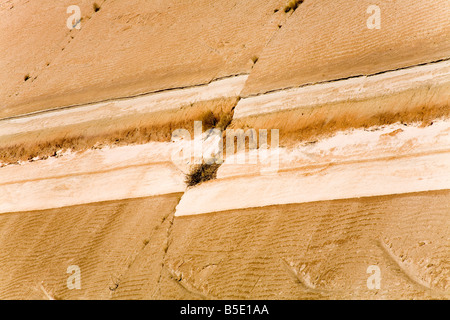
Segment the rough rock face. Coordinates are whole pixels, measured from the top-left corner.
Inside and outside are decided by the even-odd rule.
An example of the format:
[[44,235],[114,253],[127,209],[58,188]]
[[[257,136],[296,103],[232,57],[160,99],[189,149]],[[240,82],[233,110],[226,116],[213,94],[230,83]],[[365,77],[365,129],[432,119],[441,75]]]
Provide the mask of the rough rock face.
[[[371,1],[305,0],[294,10],[285,10],[288,0],[239,0],[221,1],[131,0],[77,1],[81,11],[81,29],[67,29],[69,1],[6,0],[0,4],[0,34],[0,246],[0,299],[450,299],[449,275],[450,185],[450,38],[450,1],[376,1],[381,11],[381,29],[367,29]],[[250,141],[240,154],[225,154],[224,162],[207,181],[187,188],[186,176],[196,168],[191,158],[180,158],[194,137],[208,147],[217,146],[209,134],[195,136],[195,121],[202,121],[201,129],[266,129],[279,129],[279,148],[267,157],[277,165],[274,171],[264,172],[265,146],[258,135],[258,150],[250,150]],[[80,270],[80,288],[69,287],[71,266]],[[374,267],[380,271],[380,287],[370,287],[368,280]],[[258,159],[258,163],[234,163],[245,151]],[[172,138],[174,129],[187,129]],[[230,133],[222,133],[223,143]]]

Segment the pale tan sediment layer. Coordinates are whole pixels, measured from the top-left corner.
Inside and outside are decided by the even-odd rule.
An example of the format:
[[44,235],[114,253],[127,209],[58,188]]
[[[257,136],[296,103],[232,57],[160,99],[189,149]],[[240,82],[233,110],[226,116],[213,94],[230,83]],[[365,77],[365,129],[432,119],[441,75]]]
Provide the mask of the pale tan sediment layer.
[[[174,208],[181,194],[172,194],[147,198],[98,203],[41,211],[13,213],[0,215],[0,289],[0,299],[109,299],[122,282],[124,276],[129,274],[139,256],[145,256],[146,268],[133,272],[134,280],[138,281],[138,285],[152,287],[146,293],[151,296],[159,281],[161,266],[167,240],[167,233],[170,227]],[[66,271],[70,265],[79,266],[81,273],[81,289],[68,290],[67,281],[71,274]],[[145,273],[145,277],[140,276]]]
[[[276,170],[280,171],[311,170],[348,163],[369,162],[384,159],[388,161],[408,157],[413,158],[418,156],[438,154],[449,152],[450,148],[450,119],[440,119],[424,124],[419,122],[410,124],[401,123],[340,131],[326,138],[309,141],[299,141],[288,147],[281,145],[277,148],[268,138],[267,142],[272,146],[268,149],[262,147],[257,150],[247,148],[246,152],[240,151],[226,157],[217,174],[218,179],[255,175]],[[241,130],[242,135],[240,139],[249,145],[250,139],[244,136],[246,132]],[[260,137],[258,144],[264,144]],[[257,137],[259,131],[255,131]]]
[[[261,3],[257,0],[226,1],[219,3],[203,0],[184,2],[174,0],[157,1],[133,0],[129,1],[98,1],[102,8],[97,12],[93,12],[91,2],[89,10],[81,6],[82,14],[81,29],[69,31],[65,21],[71,16],[65,12],[70,3],[65,1],[55,8],[50,1],[34,5],[19,3],[11,10],[4,9],[1,13],[8,34],[0,38],[0,50],[5,58],[0,60],[2,90],[0,96],[6,99],[0,111],[0,117],[16,115],[68,105],[87,103],[157,91],[170,88],[178,88],[205,83],[228,76],[249,73],[254,64],[252,58],[259,55],[280,24],[288,18],[282,11],[274,13],[274,9],[284,4],[285,0],[272,0]],[[8,48],[11,44],[19,55],[15,57]],[[24,82],[24,77],[28,72],[31,78]],[[40,44],[43,33],[47,39]],[[41,48],[49,45],[41,54]],[[34,52],[40,53],[33,59]]]
[[120,145],[153,141],[170,141],[173,131],[177,129],[186,129],[192,132],[194,121],[202,121],[205,129],[214,126],[226,126],[231,120],[233,109],[238,100],[238,96],[248,76],[227,77],[210,83],[183,89],[167,90],[161,92],[103,102],[54,109],[0,120],[0,162],[7,163],[29,160],[36,157],[49,157],[60,149],[85,150],[100,145]]
[[184,173],[171,161],[171,155],[176,145],[169,143],[151,143],[146,145],[126,146],[109,149],[91,150],[84,153],[67,154],[62,157],[56,157],[41,161],[30,162],[20,165],[11,165],[0,168],[0,213],[49,209],[81,204],[113,200],[135,198],[180,192],[184,192],[186,187]]
[[235,109],[233,121],[229,128],[279,129],[281,144],[291,144],[303,140],[315,140],[319,137],[329,135],[337,131],[352,128],[367,128],[373,126],[401,122],[408,123],[420,121],[428,123],[437,118],[450,116],[450,82],[449,61],[444,61],[437,63],[429,64],[367,77],[361,77],[312,85],[269,93],[257,96],[241,99]]
[[233,119],[230,128],[280,129],[281,142],[285,145],[326,136],[343,129],[374,126],[398,122],[410,123],[420,121],[428,123],[437,118],[450,116],[449,61],[444,61],[368,77],[361,77],[285,90],[239,100],[238,96],[247,76],[230,77],[207,85],[168,91],[136,97],[43,112],[21,117],[0,120],[0,161],[8,163],[40,157],[50,156],[60,149],[85,150],[97,144],[104,145],[134,143],[144,143],[150,141],[169,141],[174,129],[183,128],[191,132],[195,120],[203,121],[204,129],[218,125],[223,128]]
[[53,155],[60,150],[84,151],[88,149],[114,145],[141,144],[149,142],[171,142],[172,134],[176,129],[187,129],[193,137],[194,121],[201,121],[204,130],[214,127],[223,128],[231,122],[233,110],[239,98],[235,97],[222,97],[210,100],[192,100],[189,104],[189,99],[176,101],[179,104],[174,103],[175,98],[164,101],[165,107],[175,107],[172,109],[153,112],[150,110],[138,112],[131,110],[118,114],[110,113],[110,108],[101,108],[93,115],[82,107],[66,114],[64,110],[50,112],[52,115],[36,115],[28,117],[5,120],[0,120],[0,138],[0,162],[7,163],[30,160],[36,157],[45,158]]
[[[371,76],[363,76],[337,81],[333,81],[273,92],[248,98],[241,99],[234,114],[234,119],[284,111],[299,108],[307,109],[316,107],[327,104],[334,104],[352,101],[358,101],[371,99],[398,94],[402,92],[417,89],[437,87],[441,85],[448,85],[450,82],[450,60],[440,62],[432,63],[379,74]],[[450,95],[447,91],[447,97],[450,101]]]
[[368,75],[450,58],[450,22],[448,18],[450,14],[450,2],[441,0],[431,2],[423,0],[413,2],[406,0],[391,1],[387,0],[377,1],[376,5],[381,9],[381,29],[368,29],[367,22],[371,14],[367,13],[369,6],[374,5],[373,1],[367,0],[360,1],[344,0],[329,1],[325,0],[306,0],[293,14],[264,50],[255,66],[243,91],[242,96],[247,96],[285,88],[297,87],[303,85],[364,75]]
[[324,164],[316,166],[285,170],[271,174],[242,175],[236,177],[207,181],[186,191],[177,207],[176,216],[193,215],[204,213],[253,207],[262,207],[270,205],[309,202],[372,196],[397,194],[433,190],[450,189],[450,149],[443,153],[412,156],[403,158],[399,157],[392,159],[374,159],[349,162]]
[[[291,148],[270,148],[268,160],[262,158],[263,149],[255,150],[256,163],[249,163],[249,158],[239,161],[239,154],[227,156],[217,175],[217,180],[210,181],[188,189],[178,208],[177,215],[195,214],[240,208],[292,203],[433,190],[449,188],[450,158],[449,122],[441,120],[425,127],[417,126],[406,126],[401,124],[342,132],[330,138],[307,144],[301,144]],[[186,189],[185,178],[193,159],[179,158],[186,152],[192,153],[193,146],[188,141],[160,142],[90,150],[74,153],[59,153],[44,160],[36,159],[16,165],[6,165],[0,168],[0,212],[11,212],[46,209],[93,202],[131,198],[176,192],[182,192]],[[203,151],[209,146],[209,141],[203,141]]]
[[309,143],[298,144],[290,148],[272,146],[268,149],[249,150],[232,155],[228,155],[217,173],[217,179],[205,182],[188,189],[177,207],[177,216],[272,205],[395,194],[444,189],[450,189],[450,122],[442,120],[425,127],[397,124],[386,126],[340,132],[332,137]]
[[[438,191],[286,205],[269,206],[261,208],[242,209],[210,214],[175,218],[169,240],[170,244],[164,264],[160,289],[162,298],[177,299],[409,299],[449,299],[449,238],[450,190]],[[141,286],[131,274],[124,278],[115,298],[150,298],[153,288],[149,285]],[[366,271],[370,265],[379,266],[381,273],[381,289],[371,291],[367,286],[367,281],[371,274]],[[147,264],[142,262],[142,270],[147,270]],[[150,277],[151,269],[145,273]]]
[[[75,106],[70,106],[13,117],[0,119],[0,139],[11,144],[21,142],[20,136],[28,133],[37,137],[50,130],[54,136],[56,131],[66,137],[68,132],[76,132],[71,135],[78,135],[82,134],[92,136],[101,134],[102,127],[108,127],[108,123],[113,123],[117,131],[124,130],[125,126],[132,127],[138,127],[144,125],[158,127],[170,126],[199,116],[208,111],[230,113],[236,102],[236,98],[244,85],[247,75],[226,78],[206,84],[183,89],[167,90],[161,92],[97,103],[91,103]],[[92,132],[92,127],[97,127],[96,132]]]
[[25,132],[34,131],[45,128],[48,129],[96,120],[107,119],[122,118],[131,114],[144,114],[154,112],[169,112],[199,102],[231,98],[238,96],[244,85],[248,77],[246,74],[239,76],[234,76],[199,85],[181,89],[166,90],[155,93],[151,93],[130,97],[111,99],[103,102],[82,104],[78,105],[69,105],[58,108],[47,110],[0,119],[0,135],[11,135]]

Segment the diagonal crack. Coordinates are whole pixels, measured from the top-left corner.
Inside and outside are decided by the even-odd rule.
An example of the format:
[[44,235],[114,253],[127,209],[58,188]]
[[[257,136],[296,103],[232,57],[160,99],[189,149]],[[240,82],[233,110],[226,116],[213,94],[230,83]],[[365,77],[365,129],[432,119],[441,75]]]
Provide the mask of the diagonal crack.
[[186,281],[184,281],[182,274],[178,277],[175,271],[165,266],[163,267],[168,271],[170,278],[182,288],[189,293],[199,297],[204,300],[218,300],[218,298],[209,294],[203,293],[202,294],[202,290],[193,285]]
[[[144,251],[147,246],[151,241],[152,237],[150,236],[145,238],[142,242],[142,246],[141,247],[128,264],[125,270],[116,277],[111,277],[113,285],[109,287],[110,292],[111,290],[111,295],[113,295],[119,287],[122,279],[128,270],[130,270],[133,265],[137,259]],[[169,239],[170,236],[175,212],[173,211],[162,218],[161,223],[153,228],[152,233],[157,230],[165,223],[168,218],[169,220],[169,225],[166,236],[166,243],[164,247],[164,255],[162,260],[162,264],[161,268],[160,275],[158,282],[158,287],[161,280],[162,269],[164,268],[164,260],[167,252]]]
[[[164,250],[163,256],[161,262],[161,266],[158,281],[156,285],[156,288],[151,297],[154,298],[156,294],[161,295],[160,285],[161,285],[162,280],[162,276],[164,268],[166,267],[165,262],[167,254],[171,241],[171,234],[173,226],[176,208],[171,212],[171,213],[164,217],[162,222],[161,223],[162,226],[167,220],[169,224],[167,228],[166,237],[166,242],[165,242],[163,250]],[[181,196],[180,199],[181,201]]]
[[432,287],[431,284],[420,278],[420,276],[416,274],[406,266],[402,259],[395,254],[392,249],[392,242],[388,239],[381,239],[378,241],[378,245],[387,256],[399,269],[406,277],[410,281],[422,289],[429,291],[434,294],[443,295],[449,294],[446,292],[442,292],[442,291]]
[[284,259],[282,257],[281,262],[281,263],[285,270],[287,274],[303,288],[303,290],[307,292],[324,296],[334,293],[339,293],[342,291],[334,290],[330,290],[318,288],[311,283],[299,274],[299,272],[293,267]]

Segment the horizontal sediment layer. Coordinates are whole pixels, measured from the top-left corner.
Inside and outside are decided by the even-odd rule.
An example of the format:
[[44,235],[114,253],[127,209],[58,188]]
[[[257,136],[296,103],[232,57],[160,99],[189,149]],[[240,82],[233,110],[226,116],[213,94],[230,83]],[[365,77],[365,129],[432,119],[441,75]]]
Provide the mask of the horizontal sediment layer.
[[[241,99],[236,107],[234,115],[234,119],[249,117],[295,109],[297,108],[306,110],[328,104],[330,105],[338,103],[353,101],[360,101],[398,94],[402,92],[423,88],[450,84],[450,60],[443,61],[392,71],[370,76],[362,76],[316,84],[303,86],[298,88],[293,88]],[[426,104],[426,100],[422,102]]]
[[173,149],[173,145],[169,143],[152,143],[143,145],[119,147],[111,149],[91,150],[83,153],[67,154],[61,157],[55,157],[40,161],[29,162],[19,165],[12,165],[0,168],[0,213],[49,209],[102,201],[144,197],[181,192],[185,190],[184,174],[171,162],[171,153]]
[[142,114],[175,110],[195,103],[222,98],[238,97],[248,77],[245,75],[242,76],[230,77],[212,82],[208,84],[182,89],[166,90],[161,92],[142,95],[134,97],[118,99],[98,103],[94,103],[43,111],[4,119],[0,119],[0,136],[11,135],[44,129],[49,130],[53,128],[65,126],[103,119],[112,119],[125,117],[131,114]]
[[171,142],[172,133],[177,129],[185,129],[193,133],[194,121],[202,121],[204,130],[216,126],[223,128],[227,126],[231,120],[234,107],[239,99],[238,96],[247,78],[245,75],[226,78],[206,84],[182,89],[166,90],[162,92],[78,106],[70,106],[53,110],[49,110],[0,120],[0,165],[39,158],[49,157],[62,150],[82,151],[101,146],[136,144],[151,142]]
[[441,121],[428,127],[422,128],[399,125],[384,128],[372,129],[377,131],[354,130],[319,142],[315,145],[304,145],[290,150],[276,149],[269,149],[269,155],[265,161],[258,155],[258,164],[239,163],[237,157],[228,157],[217,173],[218,179],[207,182],[188,190],[177,207],[176,216],[191,215],[237,209],[294,203],[299,203],[406,193],[434,190],[450,189],[450,129],[448,121]]

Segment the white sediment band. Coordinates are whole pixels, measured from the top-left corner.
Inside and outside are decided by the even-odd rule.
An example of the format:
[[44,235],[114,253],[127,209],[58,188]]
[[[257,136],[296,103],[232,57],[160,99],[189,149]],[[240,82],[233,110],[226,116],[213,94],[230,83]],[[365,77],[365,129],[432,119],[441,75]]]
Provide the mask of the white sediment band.
[[450,60],[445,60],[440,62],[432,63],[378,74],[370,76],[362,76],[346,79],[308,85],[301,87],[282,90],[241,99],[235,109],[234,115],[234,119],[299,108],[310,108],[326,104],[342,102],[352,100],[359,100],[391,95],[411,89],[450,83]]
[[161,195],[185,191],[184,174],[173,165],[170,159],[173,143],[154,143],[143,145],[119,147],[111,149],[91,150],[81,153],[67,154],[60,158],[50,158],[46,160],[25,163],[20,165],[10,165],[0,168],[0,213],[15,212],[48,209],[95,202],[133,198]]
[[181,89],[176,89],[147,94],[134,97],[70,107],[65,107],[16,117],[8,119],[0,119],[0,136],[10,135],[32,131],[52,128],[86,122],[94,120],[118,118],[132,114],[147,113],[169,110],[175,110],[181,107],[192,103],[219,98],[235,97],[239,95],[249,75],[240,75],[214,81],[208,84]]
[[261,166],[254,165],[232,164],[233,158],[228,157],[218,173],[218,179],[206,182],[190,189],[184,194],[176,210],[176,216],[181,216],[266,206],[387,195],[436,190],[450,189],[450,121],[438,121],[431,126],[424,128],[393,125],[371,131],[357,130],[318,142],[315,147],[301,146],[289,152],[280,152],[279,171],[272,175],[261,174]]

